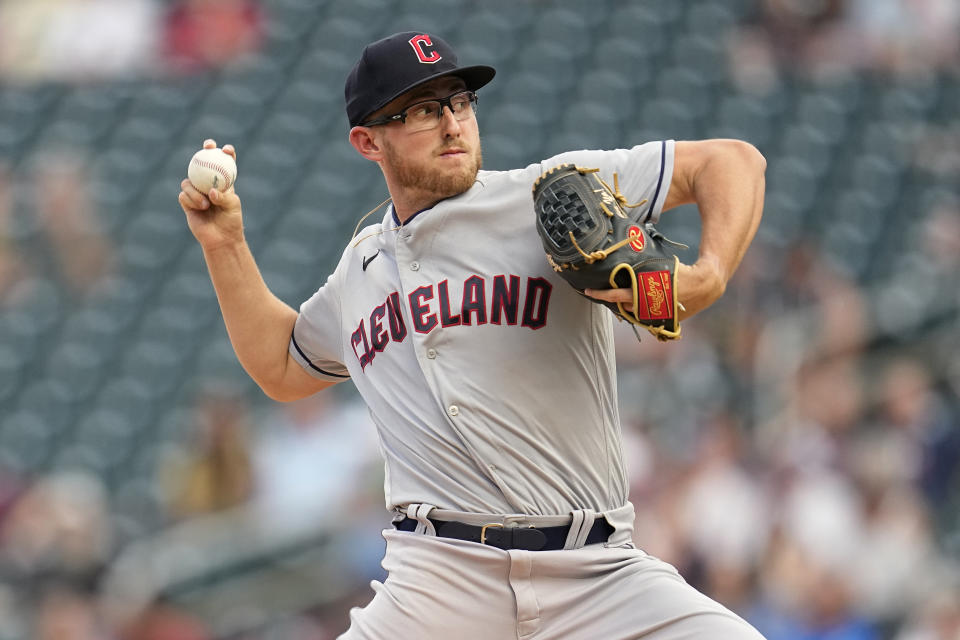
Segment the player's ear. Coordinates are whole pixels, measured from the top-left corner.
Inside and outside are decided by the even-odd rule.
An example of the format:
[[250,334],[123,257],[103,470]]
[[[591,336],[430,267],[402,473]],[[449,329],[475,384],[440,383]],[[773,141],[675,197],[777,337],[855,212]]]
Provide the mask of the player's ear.
[[373,129],[369,127],[355,126],[350,130],[349,139],[352,146],[363,156],[369,160],[376,162],[380,161],[383,157],[383,153],[382,148]]

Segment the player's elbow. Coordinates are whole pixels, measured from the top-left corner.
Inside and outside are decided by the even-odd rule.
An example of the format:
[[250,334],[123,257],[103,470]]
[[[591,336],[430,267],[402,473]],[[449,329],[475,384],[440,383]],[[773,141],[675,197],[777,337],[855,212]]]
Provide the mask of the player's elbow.
[[766,159],[762,153],[752,144],[743,140],[729,139],[716,141],[719,147],[718,150],[729,160],[733,160],[753,173],[760,176],[765,174],[767,163]]
[[744,148],[744,153],[747,157],[748,161],[760,176],[764,176],[767,166],[767,161],[764,155],[753,145],[743,141]]
[[283,371],[282,367],[267,369],[262,368],[258,369],[241,360],[241,364],[250,377],[267,397],[278,402],[288,402],[298,398],[292,397],[291,388],[285,382]]
[[265,395],[272,400],[283,403],[299,400],[330,384],[317,381],[315,386],[308,387],[300,385],[291,384],[282,380],[274,383],[268,383],[259,380],[255,380]]
[[269,379],[253,378],[266,396],[275,401],[284,403],[299,400],[314,394],[335,384],[334,382],[315,378],[307,374],[296,363],[286,367],[281,375]]
[[266,396],[274,401],[283,403],[298,400],[301,396],[294,394],[290,390],[279,385],[271,385],[258,382],[258,385]]

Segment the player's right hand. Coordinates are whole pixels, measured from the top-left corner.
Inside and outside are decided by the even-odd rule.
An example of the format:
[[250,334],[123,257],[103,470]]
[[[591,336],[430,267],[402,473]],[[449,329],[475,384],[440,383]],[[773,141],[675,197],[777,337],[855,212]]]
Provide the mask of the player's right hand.
[[[241,200],[234,190],[233,186],[223,192],[213,188],[206,195],[197,190],[187,178],[181,182],[181,190],[178,200],[186,216],[189,228],[204,249],[211,249],[224,245],[243,241],[243,230]],[[221,150],[237,159],[235,147],[227,143]],[[203,148],[216,148],[216,142],[210,138],[203,143]]]

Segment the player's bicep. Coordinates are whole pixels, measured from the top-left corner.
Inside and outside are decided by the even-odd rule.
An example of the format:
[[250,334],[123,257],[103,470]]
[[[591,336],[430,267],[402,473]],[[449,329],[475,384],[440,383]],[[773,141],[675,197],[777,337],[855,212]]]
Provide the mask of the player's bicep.
[[757,150],[750,144],[740,140],[728,139],[709,139],[700,141],[688,141],[676,142],[674,152],[674,167],[670,187],[663,210],[696,202],[697,179],[707,165],[714,162],[723,167],[743,167],[745,159],[762,158]]
[[671,181],[663,209],[665,211],[678,206],[694,202],[694,196],[693,183],[696,175],[706,161],[709,151],[708,147],[712,141],[677,141],[674,148],[673,169]]

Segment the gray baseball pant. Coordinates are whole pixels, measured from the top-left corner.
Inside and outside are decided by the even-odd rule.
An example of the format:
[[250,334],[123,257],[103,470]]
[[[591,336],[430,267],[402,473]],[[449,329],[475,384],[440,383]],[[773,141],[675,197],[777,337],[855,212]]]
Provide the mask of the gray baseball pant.
[[389,572],[385,581],[371,583],[376,595],[368,605],[351,611],[351,626],[340,640],[395,640],[400,637],[434,640],[622,640],[638,638],[653,640],[763,640],[762,636],[744,620],[687,584],[672,566],[628,545],[611,547],[599,543],[578,549],[551,551],[504,550],[476,543],[388,529],[383,534],[388,544],[382,566]]

